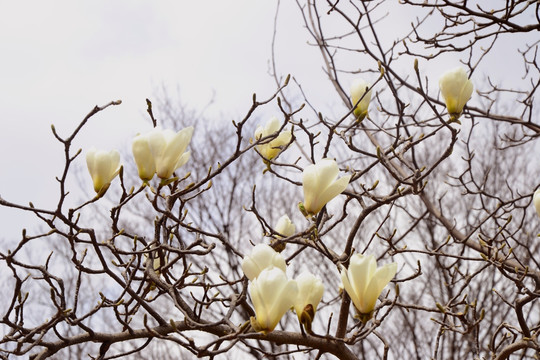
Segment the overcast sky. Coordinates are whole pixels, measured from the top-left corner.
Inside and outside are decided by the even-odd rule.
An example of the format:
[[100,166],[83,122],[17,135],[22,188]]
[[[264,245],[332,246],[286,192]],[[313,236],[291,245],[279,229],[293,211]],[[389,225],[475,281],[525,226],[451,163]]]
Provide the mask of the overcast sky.
[[[211,99],[215,103],[206,111],[210,118],[228,121],[242,116],[249,107],[254,91],[262,98],[275,90],[274,80],[268,75],[276,2],[259,0],[214,1],[176,1],[99,0],[83,2],[63,0],[57,1],[0,1],[0,102],[2,129],[0,133],[0,195],[7,200],[20,203],[31,201],[38,207],[52,207],[57,199],[58,185],[53,177],[61,175],[63,148],[51,135],[50,127],[53,123],[61,135],[67,135],[94,106],[121,99],[122,105],[107,110],[94,117],[84,129],[75,144],[75,148],[129,149],[133,135],[150,127],[146,112],[145,97],[153,98],[163,86],[192,108],[203,108]],[[281,74],[293,73],[308,93],[327,105],[338,99],[332,90],[324,91],[329,86],[321,69],[320,56],[316,49],[307,45],[309,37],[294,1],[282,1],[277,35],[278,67]],[[0,238],[19,234],[22,227],[36,222],[32,215],[0,207],[1,231]],[[415,15],[402,12],[389,19],[393,27],[388,33],[391,42],[397,28],[408,27]],[[424,71],[439,75],[443,71],[434,64],[422,62]],[[444,67],[457,65],[457,59],[447,59]],[[509,72],[501,72],[496,80],[502,82]],[[84,157],[80,157],[78,166],[85,168]]]
[[[210,115],[228,117],[227,121],[239,116],[249,108],[252,93],[270,94],[275,85],[268,73],[275,8],[273,1],[110,1],[101,0],[89,2],[67,1],[0,1],[0,101],[2,129],[0,133],[0,195],[10,201],[24,203],[31,201],[37,206],[52,207],[59,189],[53,177],[61,174],[62,146],[52,136],[49,125],[54,124],[60,134],[67,135],[93,107],[120,98],[123,102],[121,106],[110,108],[92,119],[78,138],[76,147],[128,148],[134,135],[150,126],[146,113],[145,97],[152,98],[162,86],[179,95],[180,101],[200,109],[213,99]],[[0,207],[3,237],[18,234],[23,226],[33,220],[32,216]],[[294,46],[295,42],[305,43],[307,37],[299,22],[291,24],[286,13],[282,16],[284,23],[289,23],[286,46]],[[84,167],[84,157],[80,157],[80,165]]]

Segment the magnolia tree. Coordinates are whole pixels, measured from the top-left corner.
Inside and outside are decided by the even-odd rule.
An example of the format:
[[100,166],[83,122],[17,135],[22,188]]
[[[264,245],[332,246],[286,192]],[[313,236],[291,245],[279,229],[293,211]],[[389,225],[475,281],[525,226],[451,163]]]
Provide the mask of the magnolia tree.
[[[22,356],[33,358],[166,358],[205,357],[384,359],[534,359],[540,354],[540,246],[537,237],[540,209],[536,137],[540,132],[534,109],[539,81],[536,31],[540,30],[539,3],[528,0],[486,5],[468,1],[402,1],[389,7],[384,1],[298,2],[298,10],[320,54],[331,87],[342,101],[327,111],[310,99],[305,88],[278,75],[279,57],[271,63],[277,90],[261,101],[256,95],[242,119],[216,128],[178,111],[170,101],[147,107],[154,130],[133,136],[131,154],[120,155],[117,150],[72,149],[73,140],[94,115],[121,102],[94,108],[68,137],[52,132],[65,149],[64,170],[58,177],[60,190],[57,205],[50,209],[10,202],[8,194],[1,194],[0,205],[34,214],[45,226],[42,232],[23,231],[20,239],[4,241],[0,254],[3,284],[1,357]],[[512,86],[499,86],[496,76],[482,78],[479,74],[511,70],[491,57],[504,41],[511,44],[521,78]],[[85,156],[95,195],[72,205],[67,180]],[[409,14],[414,14],[402,36],[388,33],[388,26]],[[432,78],[423,71],[437,61],[454,63]],[[259,115],[276,104],[280,113],[262,122]]]

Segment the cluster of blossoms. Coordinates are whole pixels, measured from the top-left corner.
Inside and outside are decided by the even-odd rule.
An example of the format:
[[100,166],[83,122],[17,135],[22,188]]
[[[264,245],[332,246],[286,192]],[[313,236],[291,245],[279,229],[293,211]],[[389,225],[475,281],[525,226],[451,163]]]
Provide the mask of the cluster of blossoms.
[[[309,334],[311,331],[311,324],[324,291],[324,287],[320,279],[308,272],[301,273],[294,281],[286,276],[286,263],[281,254],[268,245],[260,244],[255,246],[251,253],[244,258],[242,266],[245,275],[250,280],[249,291],[255,310],[256,316],[251,319],[251,325],[257,331],[268,333],[274,329],[282,317],[290,308],[294,309],[300,322]],[[342,287],[351,298],[361,319],[365,321],[371,317],[378,297],[384,288],[396,274],[398,264],[392,263],[377,269],[375,257],[356,254],[350,259],[349,268],[341,267]],[[339,178],[339,167],[335,160],[326,158],[304,168],[302,177],[304,201],[298,205],[304,216],[309,218],[319,213],[327,203],[344,191],[350,182],[351,174]],[[288,237],[294,235],[295,227],[286,214],[279,219],[275,230],[280,234]],[[280,125],[273,118],[265,127],[275,130],[263,136],[274,134],[276,140],[282,135],[275,135]],[[259,150],[262,156],[272,149],[278,146],[265,145],[271,148]],[[272,153],[272,157],[278,156],[281,147],[278,152]],[[257,137],[260,127],[254,136]],[[291,140],[287,135],[287,142]]]
[[[134,158],[137,165],[140,178],[146,182],[151,180],[156,173],[163,181],[169,179],[175,170],[182,166],[189,160],[190,154],[186,150],[193,133],[193,127],[190,126],[176,133],[171,130],[163,130],[156,128],[145,134],[138,134],[133,141],[132,148]],[[325,203],[344,190],[350,178],[345,177],[335,181],[337,175],[337,164],[335,168],[326,159],[322,159],[319,168],[308,166],[304,172],[304,191],[306,198],[304,205],[308,214],[315,214],[319,212]],[[473,85],[463,68],[456,68],[442,75],[439,82],[440,89],[450,115],[452,119],[457,121],[462,112],[463,108],[472,95]],[[120,154],[115,150],[109,152],[92,149],[87,152],[87,165],[94,184],[94,189],[100,197],[105,193],[114,177],[120,172]],[[293,138],[292,130],[284,130],[278,133],[281,127],[279,120],[273,116],[264,127],[258,127],[255,132],[255,140],[259,142],[256,147],[266,163],[277,157],[291,142]],[[351,99],[354,107],[353,112],[360,121],[367,116],[371,97],[371,85],[361,79],[356,79],[351,86]],[[326,192],[317,197],[312,191],[313,187],[319,188],[326,186]],[[327,176],[317,177],[317,171],[323,171]],[[320,179],[321,183],[313,183],[313,179]],[[334,172],[336,176],[332,178]]]
[[[252,328],[263,333],[272,332],[286,312],[292,308],[307,332],[311,334],[311,325],[324,291],[322,281],[309,272],[302,273],[295,279],[289,279],[286,273],[287,267],[283,256],[267,244],[259,244],[242,260],[242,269],[250,282],[248,289],[257,315],[251,319]],[[193,127],[188,127],[178,132],[156,128],[145,134],[135,136],[132,145],[133,156],[137,165],[139,176],[145,183],[151,181],[156,173],[165,185],[169,182],[174,172],[189,160],[191,154],[186,151],[193,133]],[[397,263],[391,263],[378,268],[374,256],[355,254],[349,258],[349,267],[339,266],[343,290],[348,294],[357,310],[360,319],[365,322],[371,318],[378,298],[397,271]],[[324,208],[326,204],[346,189],[352,176],[348,175],[339,178],[339,168],[336,160],[325,158],[305,167],[302,176],[304,202],[299,204],[300,211],[307,219],[313,219]],[[465,105],[472,95],[473,85],[462,67],[446,72],[440,79],[439,84],[451,121],[457,122]],[[265,126],[257,128],[254,135],[256,149],[267,166],[293,141],[293,131],[284,129],[277,118],[272,117]],[[97,196],[101,197],[106,192],[115,176],[121,171],[120,154],[114,150],[109,152],[92,149],[87,152],[86,160]],[[372,85],[358,78],[351,86],[351,98],[354,116],[361,122],[368,114]],[[295,235],[296,228],[286,214],[279,219],[275,229],[281,238]],[[534,194],[534,204],[540,216],[540,189]],[[152,261],[153,267],[159,269],[161,265],[159,256]]]
[[[139,177],[146,182],[150,181],[156,173],[163,181],[172,178],[173,172],[185,164],[189,159],[190,153],[186,151],[192,136],[193,131],[193,127],[190,126],[176,133],[171,130],[163,130],[159,128],[155,128],[146,134],[140,134],[135,137],[132,144],[132,151],[138,169]],[[103,195],[109,187],[111,182],[119,172],[121,167],[119,153],[115,149],[109,152],[90,149],[87,153],[86,157],[88,169],[93,180],[94,188],[99,197]]]
[[289,309],[293,308],[299,320],[304,326],[307,332],[311,332],[311,323],[324,292],[324,286],[319,278],[308,272],[301,273],[296,279],[288,279],[286,272],[286,264],[282,255],[266,244],[258,244],[253,249],[251,253],[242,260],[242,268],[246,276],[250,281],[248,288],[254,307],[256,316],[251,318],[251,325],[257,331],[267,333],[274,330],[282,317]]
[[[251,325],[257,331],[265,333],[273,331],[284,314],[290,309],[294,309],[299,321],[308,333],[311,333],[311,325],[324,292],[324,286],[321,280],[309,272],[303,272],[295,279],[289,279],[286,274],[286,263],[282,255],[266,244],[257,244],[249,255],[245,256],[242,262],[242,268],[246,276],[250,281],[248,288],[255,310],[256,316],[251,318]],[[340,270],[343,289],[347,292],[358,312],[359,318],[365,322],[371,318],[378,298],[386,286],[395,275],[397,271],[397,263],[391,263],[377,268],[376,261],[372,255],[365,256],[360,254],[356,254],[351,257],[348,269],[342,266]]]

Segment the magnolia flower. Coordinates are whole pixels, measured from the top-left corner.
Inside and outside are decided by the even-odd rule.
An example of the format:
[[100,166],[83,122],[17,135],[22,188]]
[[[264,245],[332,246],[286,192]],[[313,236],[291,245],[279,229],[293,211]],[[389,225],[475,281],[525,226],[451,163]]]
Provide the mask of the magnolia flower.
[[95,148],[91,148],[86,155],[86,160],[88,169],[92,178],[95,192],[99,195],[103,195],[109,187],[111,182],[120,170],[120,155],[118,151],[114,150],[110,151],[96,150]]
[[315,215],[331,200],[345,190],[350,180],[350,175],[344,176],[337,180],[339,169],[335,160],[331,159],[323,159],[314,164],[310,165],[305,168],[303,172],[303,181],[304,201],[303,206],[306,214]]
[[[267,160],[270,160],[278,156],[278,155],[284,148],[284,147],[290,143],[292,136],[291,130],[285,130],[280,133],[274,139],[263,144],[257,145],[257,149],[262,156]],[[258,127],[255,132],[255,139],[257,140],[274,134],[280,129],[281,125],[279,121],[276,117],[272,117],[266,124],[264,128],[261,126]]]
[[360,254],[356,254],[351,257],[348,269],[341,267],[341,277],[344,288],[352,300],[361,317],[367,316],[366,321],[370,317],[379,296],[384,288],[396,274],[398,264],[394,263],[387,264],[377,269],[375,256],[371,255],[365,256]]
[[282,215],[279,219],[275,227],[275,231],[282,235],[286,237],[292,236],[295,232],[296,230],[295,226],[291,221],[287,215]]
[[311,324],[318,306],[318,305],[322,298],[324,290],[324,286],[321,280],[309,272],[303,272],[295,279],[299,290],[294,304],[294,308],[299,320],[304,326],[309,333],[311,330]]
[[298,287],[296,281],[288,279],[284,271],[279,268],[273,266],[263,270],[256,279],[252,280],[248,287],[249,292],[255,309],[256,317],[251,319],[251,324],[255,330],[265,333],[271,332],[278,323],[283,315],[293,306],[298,293]]
[[156,172],[161,179],[167,179],[171,177],[174,171],[185,164],[189,159],[190,153],[185,151],[191,139],[194,127],[190,126],[176,133],[171,130],[164,130],[156,128],[146,134],[140,134],[135,137],[132,144],[133,155],[138,168],[140,178],[145,181],[151,180]]
[[533,196],[533,203],[537,213],[540,217],[540,188],[536,190]]
[[468,78],[466,72],[463,68],[458,67],[443,74],[439,80],[439,85],[441,93],[445,101],[449,114],[457,120],[462,112],[464,106],[471,97],[474,87],[472,83]]
[[354,113],[359,120],[363,120],[367,116],[369,104],[371,99],[371,89],[366,94],[366,89],[371,88],[371,84],[366,82],[361,79],[355,79],[352,84],[350,91],[352,104],[355,106]]
[[266,268],[272,266],[280,269],[285,272],[286,270],[286,264],[283,256],[268,245],[264,244],[258,244],[252,249],[251,254],[244,257],[241,265],[244,273],[248,279],[252,281],[259,276],[260,273]]

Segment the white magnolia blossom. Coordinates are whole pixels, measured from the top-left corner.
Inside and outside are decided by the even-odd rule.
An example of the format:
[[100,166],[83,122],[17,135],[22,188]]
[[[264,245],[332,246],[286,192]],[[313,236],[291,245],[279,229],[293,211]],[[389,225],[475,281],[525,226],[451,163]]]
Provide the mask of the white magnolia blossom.
[[256,331],[267,333],[273,331],[276,326],[284,314],[293,306],[298,293],[298,287],[295,280],[289,280],[284,271],[276,267],[270,267],[263,270],[256,279],[253,279],[248,288],[254,307],[256,317],[251,319],[251,324]]
[[461,67],[456,68],[448,71],[441,76],[439,80],[439,85],[441,93],[445,101],[449,114],[454,117],[458,118],[467,102],[471,98],[474,87],[473,83],[469,80],[465,70]]
[[[279,153],[290,143],[292,136],[291,130],[283,130],[277,137],[270,141],[263,144],[257,145],[257,149],[259,152],[265,159],[270,160],[278,156]],[[276,117],[272,117],[266,124],[264,128],[260,126],[256,129],[254,137],[256,141],[257,140],[276,133],[280,129],[281,125],[279,121]]]
[[118,151],[114,150],[110,151],[96,150],[94,147],[87,151],[86,158],[87,166],[92,179],[95,192],[102,195],[108,188],[111,182],[120,170],[120,155]]
[[140,134],[135,137],[132,144],[132,150],[134,158],[138,168],[139,176],[142,180],[147,181],[151,180],[156,172],[161,179],[169,179],[175,170],[182,166],[189,160],[190,154],[186,150],[193,133],[193,127],[191,126],[176,133],[171,130],[163,130],[159,128],[155,128],[146,134]]
[[397,270],[397,263],[384,264],[384,266],[377,268],[376,260],[373,255],[369,255],[365,256],[360,254],[356,254],[351,257],[348,269],[341,267],[341,277],[343,286],[360,314],[366,315],[371,313],[375,307],[376,301],[384,288],[396,274]]
[[295,279],[299,290],[294,304],[294,308],[300,322],[305,324],[309,321],[309,327],[322,298],[324,291],[324,286],[321,280],[314,275],[308,272],[303,272]]
[[540,188],[536,190],[533,196],[533,203],[537,213],[540,217]]
[[357,105],[354,109],[354,113],[360,120],[364,119],[367,115],[370,102],[371,98],[371,89],[366,93],[366,89],[371,88],[371,85],[371,84],[361,79],[355,79],[352,84],[350,91],[351,99],[353,106]]
[[282,255],[274,250],[273,248],[266,244],[257,244],[252,250],[250,254],[244,257],[241,265],[244,273],[248,279],[252,281],[259,276],[260,273],[266,268],[273,266],[278,268],[285,272],[286,270],[286,265],[285,260]]
[[275,231],[284,236],[287,237],[294,235],[296,230],[295,224],[291,222],[291,221],[287,215],[284,215],[279,218],[277,223],[275,227]]
[[347,175],[337,179],[339,173],[339,169],[335,160],[331,159],[323,159],[314,164],[310,165],[305,168],[303,172],[303,181],[304,201],[303,205],[307,214],[314,215],[318,213],[328,202],[345,190],[350,180],[351,176]]

